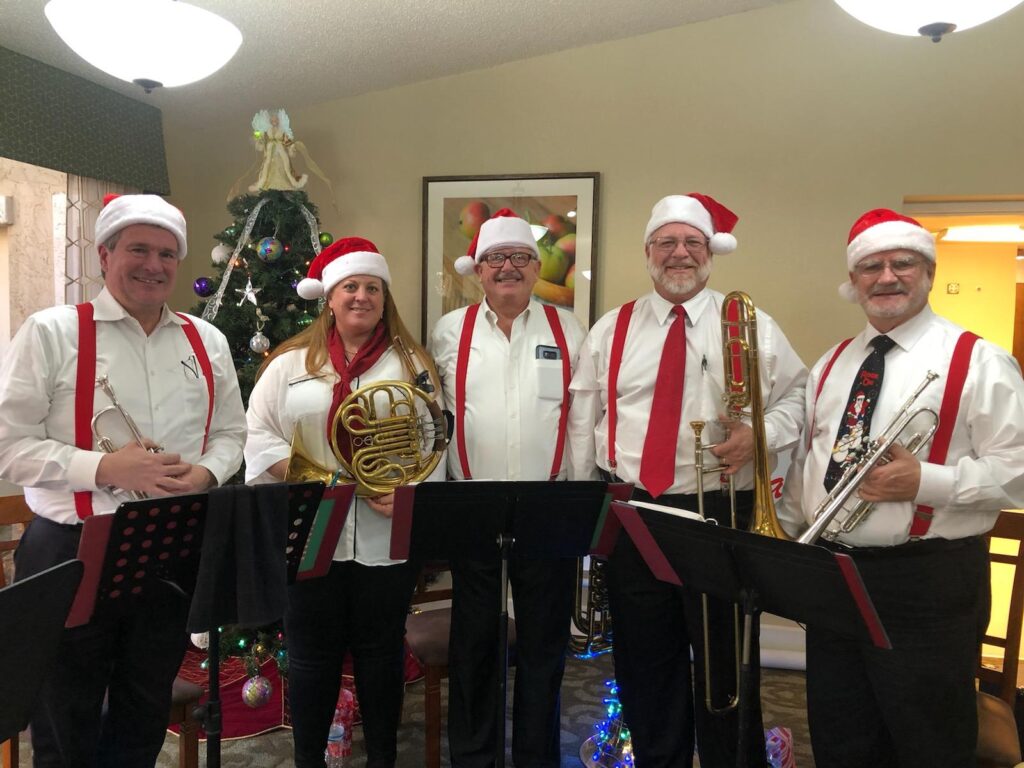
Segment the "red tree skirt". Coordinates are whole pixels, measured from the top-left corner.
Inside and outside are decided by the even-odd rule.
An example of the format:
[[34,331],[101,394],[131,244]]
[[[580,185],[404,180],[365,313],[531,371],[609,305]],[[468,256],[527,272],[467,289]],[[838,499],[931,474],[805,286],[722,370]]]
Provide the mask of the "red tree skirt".
[[[242,697],[242,689],[248,678],[244,665],[238,656],[220,660],[220,691],[222,715],[222,740],[250,737],[281,727],[290,727],[290,717],[287,705],[287,680],[280,677],[275,660],[269,659],[261,665],[260,674],[269,681],[273,689],[268,702],[260,707],[252,708],[245,703]],[[191,648],[186,653],[179,673],[180,677],[207,690],[209,681],[209,672],[200,666],[207,658],[206,652]],[[407,646],[405,656],[405,679],[407,684],[423,678],[422,669]],[[346,657],[342,682],[343,687],[351,689],[355,695],[351,664],[351,657]],[[360,722],[357,698],[354,724]],[[200,727],[199,734],[201,740],[206,738],[206,733]],[[205,703],[208,697],[205,693],[199,703]]]

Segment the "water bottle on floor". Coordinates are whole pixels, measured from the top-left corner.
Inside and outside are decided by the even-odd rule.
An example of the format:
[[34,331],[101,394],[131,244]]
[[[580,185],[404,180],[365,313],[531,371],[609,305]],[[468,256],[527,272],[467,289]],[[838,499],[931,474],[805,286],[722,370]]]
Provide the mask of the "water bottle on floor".
[[346,729],[340,709],[336,709],[329,733],[325,757],[326,768],[343,768],[346,742]]

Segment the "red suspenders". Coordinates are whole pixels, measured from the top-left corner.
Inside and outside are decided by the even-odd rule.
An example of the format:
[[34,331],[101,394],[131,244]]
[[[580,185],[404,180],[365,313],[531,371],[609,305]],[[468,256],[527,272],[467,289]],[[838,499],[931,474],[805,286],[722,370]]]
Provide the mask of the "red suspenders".
[[[467,480],[472,479],[469,464],[465,438],[465,417],[466,383],[471,343],[479,310],[481,304],[475,304],[468,307],[463,324],[456,361],[455,402],[455,427],[458,446],[458,456],[463,476]],[[555,308],[547,305],[542,305],[556,344],[561,354],[563,386],[563,393],[558,426],[556,444],[550,475],[551,480],[556,480],[560,471],[566,436],[567,420],[569,405],[569,385],[571,378],[571,372],[568,346]]]
[[[75,444],[79,449],[92,451],[93,447],[93,436],[91,427],[96,386],[96,324],[94,318],[94,306],[91,302],[76,305],[79,321],[75,405]],[[191,345],[206,381],[208,393],[208,408],[204,432],[203,449],[205,453],[214,404],[214,388],[212,366],[197,329],[190,319],[180,313],[175,313],[186,322],[182,329]],[[76,512],[80,520],[93,515],[92,491],[79,491],[74,493]]]
[[620,309],[616,321],[610,355],[608,375],[608,402],[607,406],[608,422],[607,438],[608,442],[608,456],[609,472],[614,475],[617,466],[615,445],[616,441],[617,411],[617,380],[623,354],[625,339],[635,303],[635,299],[623,305]]

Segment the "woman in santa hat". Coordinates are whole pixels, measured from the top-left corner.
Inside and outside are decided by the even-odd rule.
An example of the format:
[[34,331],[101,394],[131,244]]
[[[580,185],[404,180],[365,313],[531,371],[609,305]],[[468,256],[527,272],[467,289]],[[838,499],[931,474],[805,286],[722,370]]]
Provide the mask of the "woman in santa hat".
[[[344,655],[352,652],[369,768],[388,768],[394,765],[403,686],[404,625],[417,574],[412,563],[389,558],[393,494],[355,499],[346,519],[330,570],[325,577],[296,583],[290,589],[285,625],[289,650],[289,695],[297,768],[324,765],[324,752],[339,691]],[[339,467],[329,437],[335,411],[350,393],[372,382],[396,380],[438,384],[432,360],[403,325],[390,290],[390,273],[385,259],[372,242],[352,236],[335,242],[312,261],[307,278],[297,285],[298,294],[308,300],[324,297],[327,301],[319,318],[306,329],[279,345],[263,366],[249,400],[245,474],[248,482],[278,482],[285,478],[293,437],[299,431],[310,459],[325,467]],[[341,426],[335,438],[342,454],[350,450],[347,434]],[[444,480],[444,461],[440,461],[428,479]]]

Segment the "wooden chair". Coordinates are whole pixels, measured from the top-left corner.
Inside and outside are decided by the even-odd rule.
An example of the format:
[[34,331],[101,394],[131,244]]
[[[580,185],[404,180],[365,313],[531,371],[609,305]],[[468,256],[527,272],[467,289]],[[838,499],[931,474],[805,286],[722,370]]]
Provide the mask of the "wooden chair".
[[[22,496],[0,497],[0,528],[5,530],[0,536],[0,588],[7,586],[5,571],[5,565],[11,561],[21,535],[33,516]],[[19,761],[19,745],[18,738],[12,738],[0,745],[0,765],[4,768],[17,768]]]
[[[430,589],[422,573],[412,601],[414,609],[406,621],[406,641],[424,670],[425,768],[439,768],[441,764],[441,681],[448,676],[448,647],[450,634],[451,614],[451,605],[429,609],[420,608],[426,604],[452,600],[451,588]],[[515,636],[515,621],[509,618],[509,636],[510,664],[514,654]],[[424,567],[424,574],[439,573],[446,570],[445,564],[431,563]]]
[[[168,725],[180,725],[179,744],[179,768],[198,768],[198,724],[192,713],[203,694],[203,688],[176,677],[172,692],[172,705]],[[3,569],[3,559],[15,550],[24,527],[30,523],[34,516],[21,495],[0,497],[0,527],[20,528],[22,530],[11,530],[9,537],[0,538],[0,588],[6,586],[6,579]],[[0,745],[0,767],[5,768],[19,768],[19,747],[17,737]]]
[[1018,686],[1024,605],[1024,513],[1002,511],[989,537],[991,562],[1010,567],[1014,570],[1007,614],[1006,637],[985,633],[984,643],[1002,649],[1002,658],[994,663],[979,662],[977,673],[979,684],[979,742],[978,750],[979,766],[1012,766],[1021,761],[1021,743],[1024,739],[1024,694]]

